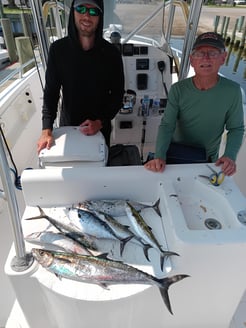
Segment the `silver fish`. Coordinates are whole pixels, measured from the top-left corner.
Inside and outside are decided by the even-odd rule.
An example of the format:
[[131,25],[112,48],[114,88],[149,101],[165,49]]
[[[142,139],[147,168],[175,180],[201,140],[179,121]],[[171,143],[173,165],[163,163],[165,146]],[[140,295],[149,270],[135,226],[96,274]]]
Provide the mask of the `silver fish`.
[[80,243],[87,248],[98,251],[98,247],[96,238],[88,234],[84,234],[78,227],[78,226],[72,224],[70,220],[67,216],[61,217],[63,218],[56,219],[45,214],[43,210],[38,206],[37,206],[40,212],[40,215],[35,217],[27,218],[25,219],[27,220],[46,219],[55,227],[62,233],[76,241]]
[[86,209],[93,212],[93,211],[98,212],[100,211],[106,214],[110,215],[114,217],[121,216],[126,216],[125,207],[126,202],[128,202],[139,212],[144,209],[147,208],[153,208],[161,218],[161,214],[159,208],[160,199],[159,199],[152,205],[148,205],[133,201],[125,200],[119,200],[115,199],[117,200],[90,200],[84,201],[78,204],[78,207],[82,209]]
[[122,238],[119,233],[117,234],[114,229],[112,229],[110,225],[105,221],[99,218],[96,214],[86,210],[75,208],[71,208],[68,214],[72,224],[80,229],[83,233],[91,235],[96,237],[96,238],[116,240],[120,242],[121,255],[123,251],[125,246],[125,245],[129,240],[129,236],[126,238]]
[[127,215],[131,222],[133,226],[133,228],[136,234],[148,244],[159,251],[160,253],[160,261],[161,269],[163,272],[164,258],[168,257],[172,255],[178,255],[177,253],[170,251],[163,250],[161,245],[159,243],[152,231],[151,227],[148,226],[143,218],[139,213],[130,203],[126,202],[125,206]]
[[93,255],[93,253],[76,241],[69,237],[61,233],[57,233],[50,231],[44,231],[42,232],[35,232],[30,234],[25,237],[25,240],[30,243],[41,246],[49,250],[59,251],[60,250],[67,252],[71,252],[76,254],[85,255]]
[[129,229],[131,227],[122,224],[115,219],[115,218],[108,214],[101,212],[95,212],[96,215],[102,220],[107,223],[109,227],[113,230],[115,234],[121,242],[120,255],[122,255],[124,248],[125,244],[133,238],[135,238],[135,234]]
[[[125,225],[122,224],[110,215],[105,213],[100,212],[96,212],[98,216],[108,224],[122,240],[126,242],[130,241],[134,242],[135,240],[139,246],[140,245],[143,249],[145,256],[148,261],[150,261],[149,257],[148,256],[148,252],[149,248],[152,248],[152,246],[146,243],[140,238],[131,231],[129,226]],[[123,252],[123,249],[121,249],[121,256]]]
[[81,255],[67,254],[40,249],[32,249],[33,256],[42,266],[59,277],[63,277],[69,279],[88,283],[97,284],[104,288],[109,289],[107,285],[120,284],[139,284],[156,285],[159,289],[164,302],[171,314],[173,314],[168,293],[169,286],[189,276],[184,274],[181,274],[170,277],[159,279],[132,266],[123,263],[123,262],[107,259],[104,254],[97,256],[85,256]]

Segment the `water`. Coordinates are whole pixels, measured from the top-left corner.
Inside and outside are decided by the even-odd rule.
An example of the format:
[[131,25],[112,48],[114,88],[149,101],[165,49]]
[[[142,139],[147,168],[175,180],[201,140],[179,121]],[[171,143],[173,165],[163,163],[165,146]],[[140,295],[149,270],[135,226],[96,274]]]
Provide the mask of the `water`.
[[[240,84],[246,95],[246,49],[240,51],[240,49],[235,49],[235,47],[228,45],[226,49],[228,53],[227,58],[225,64],[221,67],[220,72],[222,74],[226,77]],[[171,39],[171,43],[170,41],[171,46],[180,50],[182,49],[183,41],[182,39]]]

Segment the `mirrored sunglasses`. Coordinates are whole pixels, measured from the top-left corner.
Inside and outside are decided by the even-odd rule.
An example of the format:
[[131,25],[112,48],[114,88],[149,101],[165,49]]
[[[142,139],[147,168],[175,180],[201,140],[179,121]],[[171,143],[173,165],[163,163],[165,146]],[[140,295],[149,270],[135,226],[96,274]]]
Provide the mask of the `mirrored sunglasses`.
[[100,9],[96,7],[90,8],[85,7],[87,6],[79,6],[75,7],[76,12],[80,13],[81,14],[86,14],[84,13],[88,12],[90,16],[99,16],[100,14]]

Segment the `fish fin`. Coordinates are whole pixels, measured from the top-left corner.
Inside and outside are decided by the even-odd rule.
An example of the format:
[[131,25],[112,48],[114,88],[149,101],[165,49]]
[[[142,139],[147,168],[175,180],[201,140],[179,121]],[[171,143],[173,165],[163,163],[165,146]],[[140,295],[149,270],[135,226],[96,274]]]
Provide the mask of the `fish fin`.
[[161,213],[159,207],[160,202],[160,198],[154,203],[153,208],[158,215],[159,216],[161,217]]
[[102,259],[108,259],[106,260],[110,259],[108,257],[108,253],[103,253],[98,255],[95,257]]
[[40,212],[40,215],[33,217],[27,218],[24,220],[29,220],[40,219],[44,218],[47,219],[48,217],[40,206],[37,206]]
[[102,282],[98,283],[98,285],[104,289],[109,290],[110,290],[110,289],[106,283],[100,283]]
[[160,257],[160,263],[161,271],[163,271],[164,263],[165,256],[161,254]]
[[54,273],[57,278],[61,281],[62,279],[61,275],[60,275],[56,273]]
[[174,255],[179,256],[179,254],[175,252],[169,251],[163,251],[162,253],[161,251],[160,259],[160,263],[161,269],[163,272],[164,262],[165,258],[169,258],[167,257],[172,256]]
[[144,247],[143,248],[144,254],[147,260],[150,262],[150,260],[148,255],[148,251],[151,247],[152,249],[152,246],[148,244],[143,244]]
[[120,242],[120,256],[122,256],[126,243],[131,240],[134,236],[135,235],[132,235],[124,239],[121,239]]
[[160,292],[163,300],[167,308],[171,314],[173,314],[169,297],[168,292],[169,287],[174,283],[175,283],[187,277],[191,277],[189,275],[181,274],[179,275],[177,275],[170,277],[162,279],[158,279],[159,283],[163,286],[161,287],[159,287]]

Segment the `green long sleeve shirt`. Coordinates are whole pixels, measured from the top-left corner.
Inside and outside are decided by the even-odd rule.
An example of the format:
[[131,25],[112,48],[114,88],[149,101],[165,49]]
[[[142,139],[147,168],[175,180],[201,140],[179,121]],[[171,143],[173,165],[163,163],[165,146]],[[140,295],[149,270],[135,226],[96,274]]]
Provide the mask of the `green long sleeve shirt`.
[[242,96],[240,87],[237,83],[220,76],[218,82],[213,88],[203,91],[199,90],[195,87],[191,78],[185,79],[174,84],[171,88],[169,93],[167,106],[160,124],[157,137],[156,146],[155,158],[159,158],[166,159],[166,153],[171,141],[205,148],[208,156],[214,161],[218,160],[221,137],[224,131],[227,130],[227,137],[224,155],[235,160],[243,139],[244,129],[244,118],[242,102]]

